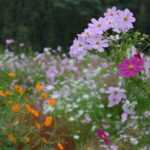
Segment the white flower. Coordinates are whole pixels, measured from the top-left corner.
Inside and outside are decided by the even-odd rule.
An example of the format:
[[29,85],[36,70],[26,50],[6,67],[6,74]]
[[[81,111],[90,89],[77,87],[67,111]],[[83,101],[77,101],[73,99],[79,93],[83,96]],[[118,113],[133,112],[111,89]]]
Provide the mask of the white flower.
[[99,108],[104,108],[105,107],[102,103],[101,105],[100,103]]
[[71,122],[72,122],[76,119],[74,117],[70,117],[69,120]]
[[79,106],[75,103],[73,103],[72,107],[74,108],[78,108]]
[[92,121],[91,117],[87,114],[84,116],[84,120],[83,118],[82,123],[87,123],[87,124],[91,122]]
[[52,49],[47,47],[45,49],[44,47],[44,52],[47,52]]
[[122,113],[121,117],[121,121],[124,123],[128,118],[128,113]]
[[73,138],[77,140],[81,137],[78,135],[74,135]]
[[118,150],[118,147],[116,145],[112,145],[110,146],[111,150]]
[[89,95],[85,94],[84,96],[83,94],[83,99],[89,99]]
[[144,115],[146,118],[150,117],[150,111],[146,111],[145,110]]
[[53,91],[52,97],[57,99],[61,97],[60,93],[59,93],[55,91],[54,93]]
[[93,125],[91,129],[92,132],[96,130],[97,126],[96,128],[96,125]]
[[144,66],[145,70],[145,73],[148,78],[150,77],[150,57],[146,57],[145,60]]
[[78,113],[77,117],[78,116],[79,117],[83,115],[84,111],[83,110],[79,110]]
[[46,91],[50,91],[54,89],[54,86],[50,85],[46,86],[45,89]]
[[79,98],[78,97],[77,102],[80,102],[81,100],[81,98]]
[[46,114],[50,112],[52,112],[56,109],[55,108],[47,104],[43,104],[43,113]]
[[101,88],[99,89],[100,93],[105,93],[105,88]]
[[108,113],[110,114],[107,114],[107,117],[110,118],[112,117],[112,114]]
[[136,145],[138,144],[138,140],[135,138],[131,137],[130,140],[131,144]]

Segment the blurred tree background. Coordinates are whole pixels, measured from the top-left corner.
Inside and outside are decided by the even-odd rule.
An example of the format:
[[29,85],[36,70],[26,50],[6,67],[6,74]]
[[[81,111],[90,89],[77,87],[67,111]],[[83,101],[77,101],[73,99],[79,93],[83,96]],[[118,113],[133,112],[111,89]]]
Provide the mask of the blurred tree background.
[[7,38],[13,38],[18,41],[32,45],[33,50],[40,50],[46,47],[51,47],[55,48],[56,46],[60,45],[66,49],[71,43],[76,34],[81,32],[85,28],[92,17],[98,17],[102,15],[105,10],[109,7],[116,6],[119,8],[128,8],[132,10],[137,18],[136,27],[138,30],[150,34],[150,12],[149,14],[150,6],[150,0],[90,0],[11,0],[13,1],[7,0],[0,0],[0,39],[2,43]]

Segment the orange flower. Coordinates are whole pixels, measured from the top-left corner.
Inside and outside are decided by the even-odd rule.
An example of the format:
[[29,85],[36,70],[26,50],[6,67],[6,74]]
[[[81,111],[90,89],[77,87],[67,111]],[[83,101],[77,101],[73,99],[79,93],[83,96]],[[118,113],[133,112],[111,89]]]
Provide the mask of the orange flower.
[[58,101],[54,98],[50,98],[52,99],[48,99],[47,101],[50,106],[55,106],[57,102]]
[[48,144],[48,140],[46,138],[42,138],[43,142],[46,144]]
[[35,121],[35,126],[37,129],[41,129],[41,127],[42,127],[40,123],[36,122]]
[[36,90],[40,92],[41,91],[44,89],[44,84],[40,83],[37,83],[35,86]]
[[6,93],[7,92],[1,91],[0,92],[0,96],[5,97],[7,96]]
[[20,104],[16,103],[18,104],[14,104],[11,109],[12,111],[12,112],[16,113],[20,111]]
[[15,136],[11,133],[7,135],[8,139],[13,143],[16,144],[16,140]]
[[65,150],[63,144],[59,143],[58,142],[57,146],[59,150]]
[[47,116],[44,121],[44,125],[47,127],[50,127],[52,125],[53,121],[53,120],[52,116]]
[[38,111],[28,104],[25,105],[27,111],[31,113],[34,117],[39,117],[40,114],[39,111]]
[[9,72],[8,75],[10,78],[15,78],[16,76],[17,75],[13,72]]
[[48,93],[44,92],[42,93],[41,94],[41,98],[43,99],[47,99],[48,97]]
[[5,91],[5,95],[7,96],[11,96],[13,94],[9,91]]
[[20,94],[24,94],[25,93],[25,89],[21,86],[19,85],[15,85],[15,88],[16,92]]

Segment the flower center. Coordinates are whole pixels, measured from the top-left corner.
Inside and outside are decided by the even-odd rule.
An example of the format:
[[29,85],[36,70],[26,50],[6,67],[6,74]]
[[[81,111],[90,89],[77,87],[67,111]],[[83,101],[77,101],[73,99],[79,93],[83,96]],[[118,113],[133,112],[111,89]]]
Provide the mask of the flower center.
[[129,71],[130,69],[131,71],[134,67],[134,65],[130,64],[128,66]]
[[101,43],[98,41],[97,40],[96,45],[99,45]]
[[114,91],[114,95],[117,95],[118,93],[118,91]]
[[79,44],[79,47],[82,47],[82,44]]
[[126,17],[128,16],[124,17],[124,21],[128,21],[128,17]]
[[101,24],[97,24],[97,27],[100,28],[101,26]]

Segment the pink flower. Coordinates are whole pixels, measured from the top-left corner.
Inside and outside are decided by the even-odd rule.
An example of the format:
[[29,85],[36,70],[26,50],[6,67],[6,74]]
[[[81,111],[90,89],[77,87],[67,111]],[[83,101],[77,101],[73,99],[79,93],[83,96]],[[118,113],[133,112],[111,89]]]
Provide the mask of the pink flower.
[[111,7],[113,8],[108,8],[106,12],[104,14],[105,17],[109,17],[108,16],[112,17],[116,15],[117,13],[117,8],[115,7]]
[[47,78],[52,82],[54,82],[56,77],[58,73],[58,71],[56,67],[54,66],[53,66],[49,68],[46,73]]
[[111,143],[108,137],[108,133],[106,132],[102,129],[98,129],[96,133],[97,133],[97,136],[103,140],[104,140],[104,143],[108,145],[111,144]]
[[109,94],[108,98],[109,102],[108,107],[112,107],[119,104],[123,99],[126,99],[125,90],[119,87],[109,87],[106,91],[107,94]]
[[14,39],[6,39],[6,42],[5,40],[6,45],[9,45],[14,43],[15,42]]
[[124,59],[122,63],[118,65],[119,73],[120,76],[125,77],[127,78],[136,76],[137,74],[143,70],[144,70],[144,61],[140,56],[139,54],[135,54],[134,56],[129,59]]
[[92,120],[90,116],[86,114],[83,121],[81,122],[84,123],[89,124]]
[[134,17],[132,12],[131,12],[127,9],[123,10],[125,11],[120,11],[118,10],[117,14],[119,15],[114,16],[117,18],[113,20],[115,20],[113,30],[117,32],[127,32],[128,30],[133,28],[133,23],[134,23],[136,19]]
[[74,41],[71,47],[70,48],[70,56],[74,58],[80,59],[82,60],[87,53],[88,51],[93,50],[93,49],[99,51],[97,52],[102,52],[109,46],[109,42],[106,35],[104,34],[108,31],[111,30],[118,33],[123,32],[127,32],[128,30],[133,28],[133,24],[135,21],[135,19],[132,12],[131,12],[127,9],[123,10],[119,10],[115,8],[117,7],[112,7],[111,9],[107,9],[106,13],[104,13],[104,17],[101,17],[97,19],[93,18],[92,18],[90,23],[89,23],[87,28],[80,34],[79,33],[77,37]]
[[128,118],[128,113],[124,112],[124,114],[123,112],[121,116],[121,120],[124,124],[125,120],[126,122]]
[[96,37],[92,37],[87,40],[89,44],[89,46],[91,50],[94,49],[100,52],[103,52],[106,47],[108,47],[108,40],[103,38],[102,36],[94,36]]
[[76,58],[80,60],[82,60],[86,53],[85,46],[84,48],[83,42],[82,42],[77,39],[76,38],[73,42],[73,44],[70,48],[70,56],[74,58]]
[[96,33],[97,34],[103,34],[107,29],[108,31],[108,29],[105,23],[106,19],[102,17],[101,17],[97,20],[93,18],[91,21],[92,22],[88,24],[89,28],[94,30]]

